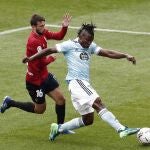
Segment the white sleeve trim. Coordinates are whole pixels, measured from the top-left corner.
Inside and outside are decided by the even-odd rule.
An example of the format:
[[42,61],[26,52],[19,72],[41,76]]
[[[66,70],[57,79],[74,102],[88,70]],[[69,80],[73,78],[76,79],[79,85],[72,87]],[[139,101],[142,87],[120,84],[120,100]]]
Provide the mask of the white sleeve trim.
[[60,44],[56,44],[55,47],[56,45],[57,52],[61,52],[62,51],[61,48]]
[[97,47],[95,51],[95,54],[97,54],[97,56],[102,49],[101,47]]

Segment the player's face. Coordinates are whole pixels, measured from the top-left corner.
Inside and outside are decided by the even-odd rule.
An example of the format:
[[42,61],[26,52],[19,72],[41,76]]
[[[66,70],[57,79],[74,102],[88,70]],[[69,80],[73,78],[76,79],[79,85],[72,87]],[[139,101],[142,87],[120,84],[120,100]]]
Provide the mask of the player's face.
[[37,33],[41,35],[43,33],[45,26],[45,21],[40,21],[42,22],[37,22],[37,25],[35,26],[36,30]]
[[79,41],[80,45],[84,48],[89,48],[89,47],[91,44],[94,38],[94,37],[85,30],[84,30],[80,33],[79,37]]

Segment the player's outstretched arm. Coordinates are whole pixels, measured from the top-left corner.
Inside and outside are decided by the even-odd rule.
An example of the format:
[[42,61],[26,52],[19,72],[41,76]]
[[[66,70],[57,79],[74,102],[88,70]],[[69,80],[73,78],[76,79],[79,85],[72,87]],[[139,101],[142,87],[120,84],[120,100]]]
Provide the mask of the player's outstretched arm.
[[71,16],[69,14],[65,14],[63,18],[62,25],[62,27],[60,31],[54,32],[46,30],[45,31],[45,35],[47,39],[49,39],[62,40],[65,36],[67,32],[68,28],[69,25],[71,20]]
[[48,48],[44,49],[40,52],[35,54],[30,57],[27,57],[23,58],[22,63],[28,63],[26,62],[32,61],[36,59],[40,58],[44,56],[46,56],[50,54],[57,53],[57,49],[55,47],[53,48]]
[[64,27],[68,27],[71,20],[72,16],[70,16],[67,12],[63,17],[62,26]]
[[104,49],[102,49],[99,53],[98,55],[101,56],[110,58],[114,59],[118,59],[125,58],[129,61],[130,61],[134,64],[136,64],[136,60],[135,57],[125,53],[123,53],[116,51]]

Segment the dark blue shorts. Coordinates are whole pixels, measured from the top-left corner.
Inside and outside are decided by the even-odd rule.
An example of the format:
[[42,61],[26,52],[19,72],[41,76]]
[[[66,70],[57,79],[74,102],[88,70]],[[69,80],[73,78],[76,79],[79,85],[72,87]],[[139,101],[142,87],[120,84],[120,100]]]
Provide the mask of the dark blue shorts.
[[45,94],[46,94],[52,91],[58,87],[59,87],[59,84],[54,76],[54,75],[49,73],[49,74],[46,80],[39,86],[33,84],[28,82],[27,80],[26,83],[26,88],[33,101],[34,102],[38,104],[43,104],[45,101]]

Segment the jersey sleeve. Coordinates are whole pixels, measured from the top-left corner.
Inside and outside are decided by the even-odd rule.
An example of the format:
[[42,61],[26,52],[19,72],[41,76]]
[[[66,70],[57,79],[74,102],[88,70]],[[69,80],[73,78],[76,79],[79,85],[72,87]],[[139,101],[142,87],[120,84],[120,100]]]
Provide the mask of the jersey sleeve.
[[61,52],[64,53],[70,50],[70,45],[71,47],[70,39],[69,41],[61,42],[63,43],[56,44],[57,51],[61,53]]
[[51,63],[55,61],[54,57],[50,56],[46,56],[48,57],[44,57],[40,59],[40,65],[43,66],[41,67],[46,66]]
[[91,47],[91,54],[95,54],[98,55],[98,54],[101,50],[102,48],[96,44],[97,43],[92,42]]
[[44,34],[47,40],[51,39],[58,40],[62,40],[66,34],[67,33],[67,29],[69,28],[65,27],[62,27],[60,31],[56,32],[52,32],[45,29],[44,32]]

